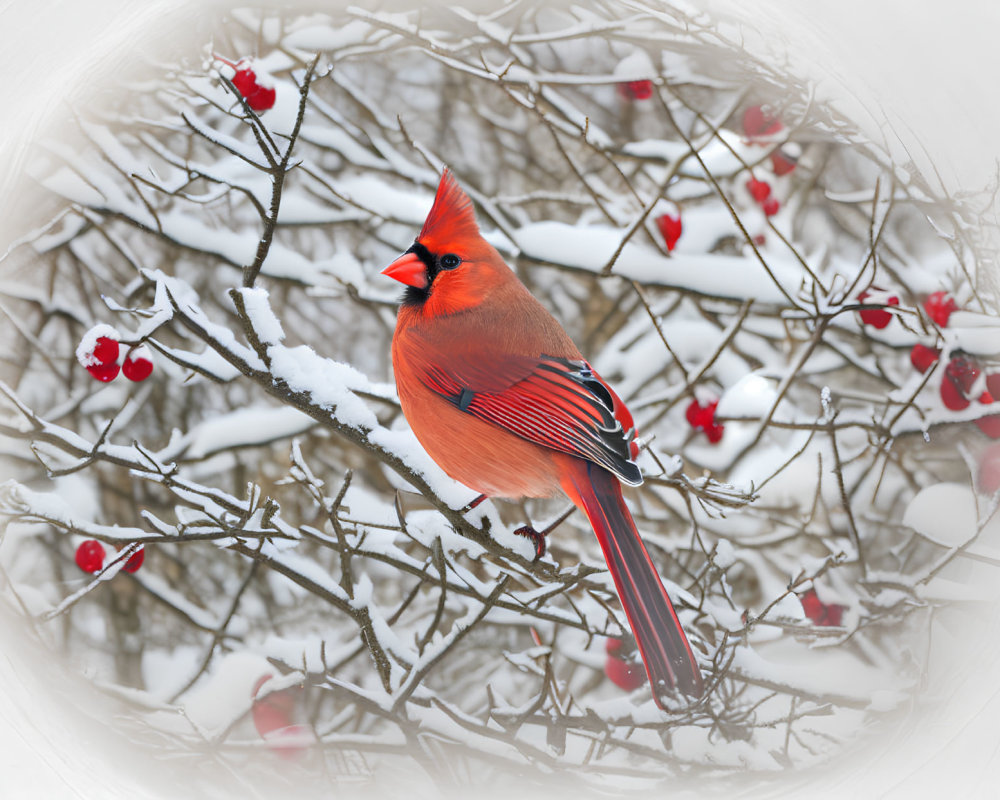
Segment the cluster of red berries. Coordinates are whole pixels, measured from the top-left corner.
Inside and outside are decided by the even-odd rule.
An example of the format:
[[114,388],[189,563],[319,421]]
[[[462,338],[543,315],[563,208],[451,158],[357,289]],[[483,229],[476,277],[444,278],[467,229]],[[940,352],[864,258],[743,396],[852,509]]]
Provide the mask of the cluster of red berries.
[[717,444],[723,436],[724,426],[715,422],[716,409],[719,402],[718,398],[703,407],[696,398],[688,406],[685,413],[686,419],[691,427],[704,432],[710,443]]
[[124,360],[119,364],[121,352],[118,332],[110,326],[101,324],[91,329],[82,339],[76,351],[76,356],[80,364],[98,381],[109,382],[118,376],[119,372],[131,381],[138,382],[145,380],[153,371],[152,355],[148,347],[140,344],[129,348],[125,353]]
[[[748,144],[767,145],[771,139],[784,129],[782,122],[770,109],[760,105],[756,105],[746,108],[742,120],[743,133]],[[776,176],[782,176],[788,174],[796,168],[798,162],[797,147],[787,144],[771,152],[770,159],[772,170]]]
[[799,597],[806,617],[819,626],[839,627],[842,623],[842,618],[844,607],[837,604],[825,604],[818,597],[814,588],[810,589]]
[[[960,351],[952,351],[948,363],[945,367],[939,390],[942,402],[948,410],[961,411],[969,407],[974,399],[984,405],[990,405],[1000,398],[1000,373],[986,375],[981,386],[979,380],[983,370],[975,358]],[[948,327],[951,315],[960,308],[954,298],[944,291],[935,291],[926,298],[923,307],[927,316],[941,328]],[[910,362],[916,370],[923,373],[930,369],[941,357],[941,350],[918,343],[910,351]],[[991,414],[974,419],[975,424],[991,438],[1000,438],[1000,414]]]
[[232,68],[235,72],[230,81],[252,110],[259,113],[270,109],[274,106],[276,99],[276,91],[269,77],[255,63],[253,59],[244,57],[234,63],[216,54],[215,58]]
[[[985,406],[1000,400],[1000,373],[986,375],[981,383],[982,368],[974,357],[959,350],[952,350],[938,387],[943,406],[953,411],[961,411],[969,407],[974,400]],[[924,300],[923,309],[928,318],[941,328],[948,326],[952,313],[960,309],[953,296],[944,291],[934,291]],[[899,296],[889,295],[882,307],[861,309],[857,312],[862,323],[880,330],[888,326],[893,316],[888,307],[900,305]],[[924,374],[940,360],[942,353],[940,349],[917,343],[910,349],[910,362],[914,369]],[[974,419],[975,424],[985,433],[993,438],[1000,438],[1000,414],[991,414]],[[882,292],[876,287],[858,294],[858,300],[863,303],[871,296],[872,291]]]
[[776,198],[772,196],[772,186],[766,181],[759,180],[751,176],[747,181],[745,185],[747,190],[751,196],[760,206],[764,214],[769,217],[774,215],[780,210],[780,202]]
[[[98,540],[88,539],[78,545],[75,555],[75,561],[78,567],[86,573],[93,574],[101,570],[104,566],[106,554],[105,548]],[[122,568],[125,572],[134,573],[142,566],[144,560],[144,548],[140,547],[127,561]]]
[[[759,104],[746,108],[742,118],[743,133],[747,144],[767,146],[774,137],[784,129],[783,122],[769,109]],[[759,179],[752,175],[744,185],[752,198],[761,208],[766,217],[771,217],[778,213],[781,206],[780,201],[773,195],[772,186],[768,181]],[[775,176],[783,176],[793,171],[798,164],[797,146],[793,143],[787,143],[780,148],[773,150],[769,156],[772,170]],[[763,245],[763,237],[755,237],[755,243]]]
[[617,686],[626,690],[636,689],[646,681],[646,673],[638,653],[635,647],[627,649],[624,642],[617,638],[609,638],[606,643],[606,650],[605,673],[609,680]]

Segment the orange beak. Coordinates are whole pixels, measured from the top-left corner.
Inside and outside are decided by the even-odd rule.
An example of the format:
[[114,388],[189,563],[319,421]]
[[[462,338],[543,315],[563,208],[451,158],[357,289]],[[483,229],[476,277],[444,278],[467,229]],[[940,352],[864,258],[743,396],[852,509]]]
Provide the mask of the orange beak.
[[425,289],[428,284],[426,267],[417,254],[410,252],[406,252],[387,266],[381,273],[402,283],[420,289]]

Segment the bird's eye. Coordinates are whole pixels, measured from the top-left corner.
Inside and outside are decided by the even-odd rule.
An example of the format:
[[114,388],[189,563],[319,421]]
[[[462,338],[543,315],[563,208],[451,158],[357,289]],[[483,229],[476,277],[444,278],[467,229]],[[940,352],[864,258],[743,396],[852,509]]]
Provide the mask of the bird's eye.
[[452,253],[448,253],[441,257],[440,262],[440,268],[447,270],[451,270],[456,268],[460,265],[461,261],[460,257]]

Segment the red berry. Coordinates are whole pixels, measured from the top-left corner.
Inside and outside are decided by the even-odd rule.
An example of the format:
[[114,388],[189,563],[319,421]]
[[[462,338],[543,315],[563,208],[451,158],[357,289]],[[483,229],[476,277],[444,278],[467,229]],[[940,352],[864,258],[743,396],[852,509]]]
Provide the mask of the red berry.
[[777,214],[780,208],[780,203],[775,197],[770,197],[762,203],[762,209],[765,215],[769,217]]
[[953,355],[945,370],[945,376],[967,397],[973,385],[979,376],[981,371],[977,363],[974,359],[960,355]]
[[673,250],[682,233],[682,223],[680,215],[674,216],[667,214],[661,214],[655,221],[664,240],[668,252]]
[[267,110],[273,107],[276,99],[276,90],[272,87],[263,85],[259,80],[255,71],[248,67],[243,67],[237,70],[231,81],[233,85],[243,97],[250,108],[255,111],[259,112]]
[[751,141],[760,138],[767,138],[781,131],[783,127],[782,122],[770,112],[759,105],[746,108],[742,122],[744,135]]
[[955,385],[948,378],[941,381],[940,390],[940,394],[943,404],[949,409],[955,411],[961,411],[968,407],[970,403]]
[[955,300],[946,291],[937,291],[930,294],[924,302],[924,309],[930,318],[940,327],[947,327],[951,313],[959,309]]
[[651,98],[653,94],[653,84],[651,80],[636,80],[623,82],[618,84],[618,91],[626,100],[645,100]]
[[255,728],[262,737],[275,730],[286,727],[292,724],[295,707],[295,696],[286,690],[273,691],[260,698],[256,697],[260,689],[272,676],[268,674],[259,679],[253,691],[253,698],[252,715]]
[[285,689],[272,692],[260,698],[256,697],[259,690],[272,676],[269,674],[262,677],[257,683],[252,692],[254,699],[251,714],[254,726],[260,736],[267,741],[270,748],[284,758],[296,758],[304,748],[300,739],[308,733],[308,729],[294,723],[297,707],[297,691],[293,689]]
[[950,360],[945,370],[944,377],[941,382],[940,393],[943,403],[948,409],[956,411],[965,410],[970,404],[969,393],[980,374],[980,369],[975,361],[962,355],[954,355]]
[[816,594],[814,589],[810,589],[799,597],[804,612],[807,618],[813,621],[821,618],[823,605]]
[[756,234],[752,239],[753,243],[758,247],[764,246],[766,243],[766,238],[764,234]]
[[128,352],[122,367],[122,374],[128,379],[135,382],[139,382],[144,380],[149,377],[153,370],[153,365],[150,355],[149,349],[144,346],[140,346]]
[[1000,438],[1000,414],[993,414],[978,418],[974,422],[980,429],[984,433],[991,438],[996,439]]
[[623,641],[610,637],[606,643],[606,652],[608,653],[605,664],[605,675],[617,686],[626,690],[632,690],[642,685],[646,679],[645,671],[638,659],[634,650],[630,653],[623,653]]
[[786,175],[795,169],[797,165],[797,158],[788,152],[781,150],[777,150],[771,153],[770,158],[773,172],[778,176]]
[[745,185],[748,191],[755,201],[762,204],[769,196],[771,192],[771,187],[768,182],[759,180],[753,177],[747,180]]
[[934,348],[930,348],[918,343],[911,350],[910,357],[911,363],[916,370],[921,373],[925,373],[940,357],[940,350]]
[[818,598],[815,589],[811,588],[799,597],[806,617],[818,626],[840,626],[844,607],[837,604],[825,604]]
[[700,428],[712,423],[714,415],[714,409],[717,403],[702,407],[696,399],[693,399],[687,407],[685,412],[686,418],[690,425],[695,428]]
[[103,567],[105,555],[105,549],[101,543],[93,539],[88,539],[81,543],[77,548],[75,556],[75,561],[78,567],[85,572],[93,574],[97,572]]
[[[891,312],[881,308],[863,309],[858,312],[861,320],[863,324],[870,325],[877,329],[883,329],[888,326],[892,318]],[[885,305],[894,306],[899,306],[899,298],[894,295],[888,298]],[[865,290],[857,298],[860,302],[864,303],[869,295],[869,291]]]
[[117,360],[119,355],[119,342],[108,337],[102,336],[97,338],[92,357],[102,364],[108,364]]
[[703,430],[711,443],[716,444],[721,440],[725,426],[715,423],[715,413],[719,400],[714,401],[705,406],[701,406],[695,398],[688,406],[685,412],[686,419],[692,428]]
[[81,342],[76,351],[77,359],[95,379],[104,382],[112,381],[118,374],[119,368],[117,361],[119,354],[119,342],[110,335],[102,335],[92,339],[93,333],[101,329],[106,330],[113,335],[117,335],[113,328],[103,324],[97,326],[88,333]]
[[97,364],[86,367],[87,371],[96,379],[102,382],[109,382],[119,375],[120,368],[116,361],[106,364]]
[[839,627],[842,622],[843,606],[836,604],[828,604],[825,606],[826,612],[819,624],[823,626],[828,626]]
[[133,573],[137,572],[143,564],[144,560],[144,547],[140,547],[127,561],[122,568],[125,572]]

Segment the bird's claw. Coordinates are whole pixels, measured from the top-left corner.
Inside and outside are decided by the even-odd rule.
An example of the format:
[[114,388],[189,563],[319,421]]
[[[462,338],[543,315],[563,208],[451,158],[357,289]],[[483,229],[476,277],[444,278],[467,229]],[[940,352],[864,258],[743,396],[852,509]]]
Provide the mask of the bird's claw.
[[546,549],[546,533],[537,531],[529,525],[525,525],[515,530],[515,534],[529,538],[533,543],[535,550],[535,556],[533,560],[539,560],[545,555]]

